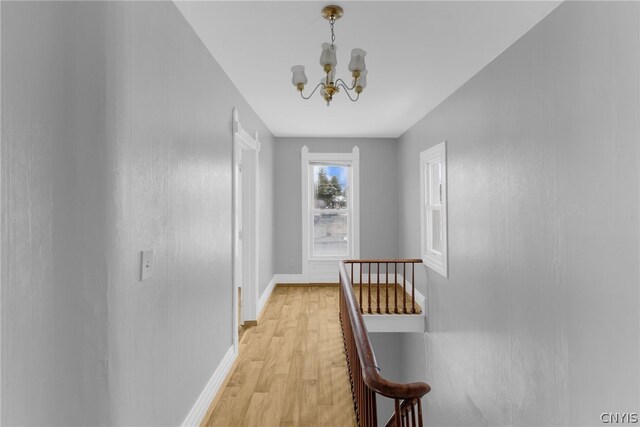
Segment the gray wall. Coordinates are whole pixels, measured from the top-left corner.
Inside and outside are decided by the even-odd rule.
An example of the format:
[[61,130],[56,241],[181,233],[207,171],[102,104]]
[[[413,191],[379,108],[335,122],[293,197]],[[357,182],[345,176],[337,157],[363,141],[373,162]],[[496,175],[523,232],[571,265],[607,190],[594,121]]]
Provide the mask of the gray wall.
[[2,2],[2,317],[2,425],[39,425],[58,424],[81,425],[89,420],[98,423],[108,423],[108,408],[100,403],[107,401],[107,256],[105,200],[108,196],[105,128],[103,33],[104,21],[86,5]]
[[275,273],[301,274],[302,237],[301,186],[301,149],[305,144],[311,152],[351,152],[354,146],[358,146],[360,150],[360,215],[361,257],[396,257],[398,253],[398,212],[397,139],[348,138],[277,138],[275,146],[274,175],[275,199],[275,243],[277,250],[275,256]]
[[[390,381],[401,382],[403,378],[401,359],[398,352],[403,342],[402,336],[405,334],[395,333],[369,333],[369,337],[376,359],[377,365],[380,369],[381,376]],[[379,426],[384,426],[394,411],[394,400],[377,394],[376,399],[376,406]]]
[[[428,425],[600,425],[601,412],[638,412],[639,392],[639,171],[639,106],[640,4],[633,2],[565,2],[534,28],[399,139],[401,257],[419,253],[419,152],[446,139],[448,143],[449,237],[449,280],[428,272],[428,332],[422,345],[420,339],[402,348],[426,348],[426,379],[434,389],[425,400]],[[422,351],[405,352],[404,365],[412,367]]]
[[[259,130],[261,137],[262,221],[260,278],[272,278],[272,185],[273,137],[247,104],[171,2],[23,3],[2,2],[2,425],[180,425],[232,342],[231,231],[231,111],[237,105],[242,123],[250,131]],[[153,248],[156,266],[150,280],[139,282],[139,250]]]

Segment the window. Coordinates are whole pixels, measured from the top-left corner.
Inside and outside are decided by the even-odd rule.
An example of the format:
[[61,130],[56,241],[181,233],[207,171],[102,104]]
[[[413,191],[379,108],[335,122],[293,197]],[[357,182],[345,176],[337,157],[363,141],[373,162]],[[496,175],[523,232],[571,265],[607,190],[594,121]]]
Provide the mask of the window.
[[422,257],[424,264],[444,276],[448,278],[447,247],[447,196],[446,173],[446,141],[424,151],[420,155],[420,180],[421,222],[421,241]]
[[310,153],[305,145],[302,149],[302,224],[303,228],[302,235],[303,245],[302,270],[303,280],[311,282],[335,281],[338,273],[336,260],[355,258],[359,256],[358,192],[359,148],[354,146],[352,152],[342,153]]
[[350,240],[351,204],[349,189],[351,162],[340,163],[334,162],[309,162],[309,175],[312,179],[313,197],[311,210],[312,247],[311,258],[328,257],[346,257],[351,253],[350,248],[351,244]]

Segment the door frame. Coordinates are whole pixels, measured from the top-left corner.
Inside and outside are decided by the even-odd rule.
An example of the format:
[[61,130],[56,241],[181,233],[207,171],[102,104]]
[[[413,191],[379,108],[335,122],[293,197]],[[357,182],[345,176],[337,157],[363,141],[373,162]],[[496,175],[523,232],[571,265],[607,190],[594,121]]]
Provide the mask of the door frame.
[[[253,137],[241,127],[237,108],[233,108],[232,176],[232,199],[233,213],[232,242],[233,322],[233,342],[236,352],[238,348],[238,338],[239,314],[242,318],[242,323],[257,320],[258,284],[258,223],[259,155],[260,147],[259,136],[256,130]],[[238,281],[236,267],[239,257],[241,257],[242,275],[242,284]],[[238,312],[238,290],[242,286],[242,314]],[[237,239],[242,239],[242,254],[239,253]],[[242,188],[237,184],[242,182]]]

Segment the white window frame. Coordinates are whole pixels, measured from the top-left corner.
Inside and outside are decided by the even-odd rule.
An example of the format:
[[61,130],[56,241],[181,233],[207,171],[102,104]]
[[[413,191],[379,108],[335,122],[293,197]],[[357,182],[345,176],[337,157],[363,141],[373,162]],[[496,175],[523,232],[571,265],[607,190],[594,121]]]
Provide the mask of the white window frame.
[[[420,153],[420,215],[421,237],[421,250],[423,263],[446,278],[448,277],[448,239],[447,216],[447,171],[446,148],[446,141],[444,141]],[[429,173],[429,165],[439,162],[441,165],[441,173],[440,204],[435,203],[431,203],[430,191],[432,187],[431,182],[431,177]],[[440,229],[442,234],[441,239],[442,251],[433,250],[433,212],[438,210],[440,211],[440,218],[441,224]]]
[[[314,263],[328,263],[338,265],[335,261],[345,259],[359,259],[360,249],[359,200],[359,149],[356,145],[350,153],[310,153],[307,146],[303,146],[301,152],[302,203],[302,273],[304,281],[326,280],[311,271],[310,266]],[[313,181],[310,176],[311,166],[315,162],[323,162],[341,164],[349,164],[349,181],[350,191],[348,223],[348,241],[349,253],[345,256],[313,256],[313,240],[310,235],[313,229]],[[332,210],[333,213],[340,210]],[[335,273],[337,278],[337,267]]]

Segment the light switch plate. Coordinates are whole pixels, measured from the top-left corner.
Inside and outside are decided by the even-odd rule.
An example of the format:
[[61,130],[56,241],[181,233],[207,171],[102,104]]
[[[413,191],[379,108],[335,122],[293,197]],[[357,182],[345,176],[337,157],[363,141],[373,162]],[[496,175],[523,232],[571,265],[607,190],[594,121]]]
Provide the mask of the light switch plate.
[[141,252],[141,265],[140,280],[143,281],[150,277],[152,272],[153,264],[153,250],[146,250]]

